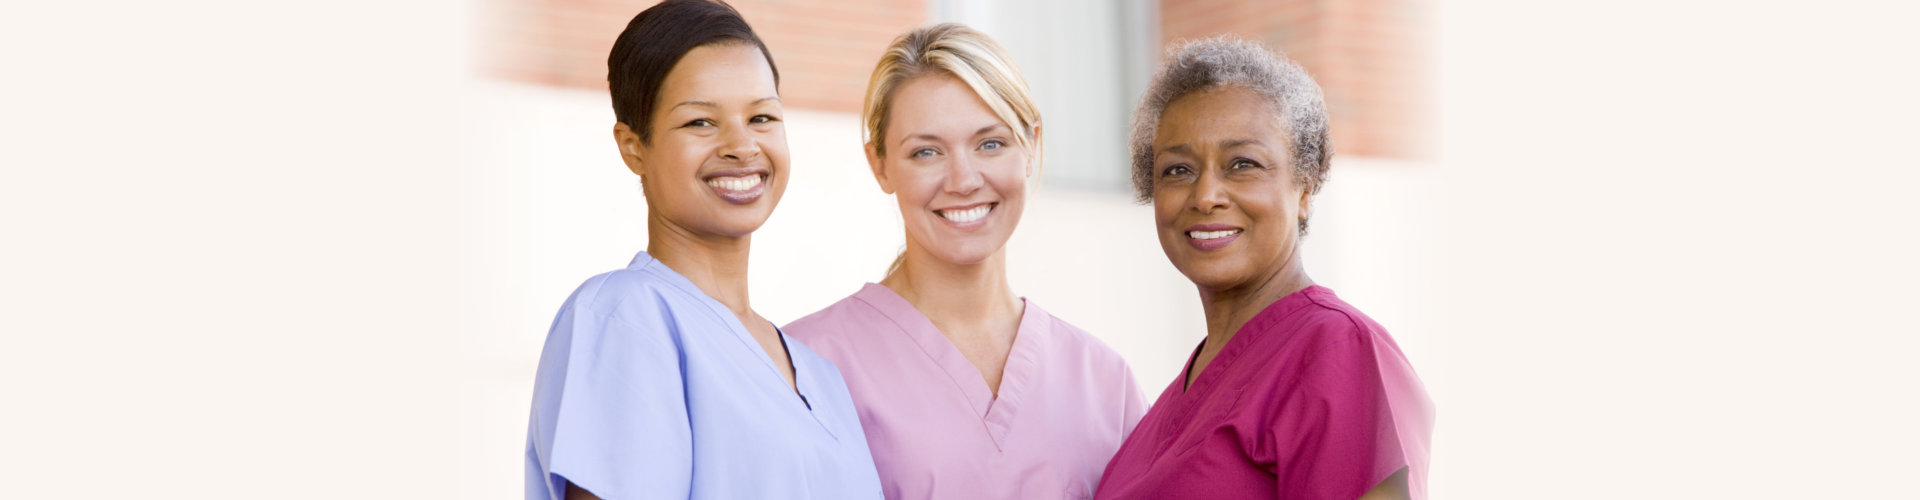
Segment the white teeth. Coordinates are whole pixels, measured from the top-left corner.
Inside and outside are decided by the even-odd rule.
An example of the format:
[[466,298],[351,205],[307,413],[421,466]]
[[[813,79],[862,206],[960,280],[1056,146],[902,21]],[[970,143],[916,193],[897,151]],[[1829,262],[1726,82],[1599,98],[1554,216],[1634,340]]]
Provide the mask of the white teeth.
[[937,211],[938,214],[951,221],[962,223],[971,222],[979,219],[985,216],[991,210],[992,204],[983,204],[970,209],[954,211],[949,210],[943,211]]
[[1230,229],[1232,230],[1212,231],[1189,231],[1188,234],[1191,238],[1198,239],[1215,239],[1227,237],[1242,232],[1242,229]]
[[730,191],[746,191],[760,185],[763,181],[759,175],[750,175],[742,177],[719,177],[707,180],[707,184],[711,186]]

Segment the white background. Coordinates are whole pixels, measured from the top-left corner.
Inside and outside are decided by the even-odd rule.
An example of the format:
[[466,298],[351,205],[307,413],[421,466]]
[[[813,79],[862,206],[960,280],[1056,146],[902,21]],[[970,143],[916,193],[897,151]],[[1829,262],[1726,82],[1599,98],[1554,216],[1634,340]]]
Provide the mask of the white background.
[[[0,497],[517,498],[531,362],[555,306],[581,278],[623,265],[643,243],[644,202],[611,150],[604,96],[489,83],[472,75],[471,6],[460,2],[108,3],[0,7],[0,372]],[[1623,2],[1568,7],[1518,2],[1445,2],[1440,9],[1441,161],[1414,165],[1342,158],[1322,199],[1307,262],[1314,275],[1387,325],[1407,348],[1440,409],[1431,489],[1438,499],[1912,496],[1917,326],[1916,121],[1913,8],[1875,1],[1781,7],[1742,2]],[[1151,395],[1163,388],[1198,335],[1197,301],[1152,243],[1147,210],[1106,194],[1042,186],[1011,246],[1016,289],[1122,350]],[[754,303],[777,322],[795,318],[876,279],[900,243],[896,215],[859,166],[851,116],[797,112],[788,123],[797,172],[781,208],[755,241]]]

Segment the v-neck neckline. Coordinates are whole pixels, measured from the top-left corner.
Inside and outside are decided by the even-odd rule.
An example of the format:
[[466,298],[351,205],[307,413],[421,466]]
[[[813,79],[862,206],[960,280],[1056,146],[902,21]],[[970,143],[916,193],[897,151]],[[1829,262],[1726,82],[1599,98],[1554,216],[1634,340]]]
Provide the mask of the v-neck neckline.
[[1179,388],[1178,395],[1184,400],[1211,392],[1223,373],[1227,372],[1254,341],[1250,332],[1264,332],[1274,323],[1289,316],[1294,312],[1313,302],[1311,294],[1331,292],[1320,285],[1311,285],[1282,297],[1266,306],[1237,330],[1233,337],[1228,340],[1196,377],[1192,374],[1193,366],[1205,344],[1205,338],[1195,347],[1181,373],[1181,377],[1175,381]]
[[996,446],[1001,448],[1034,374],[1039,367],[1039,352],[1051,327],[1042,309],[1023,297],[1023,309],[1013,342],[1003,366],[998,394],[988,387],[983,375],[928,317],[910,302],[893,290],[877,283],[869,283],[855,296],[873,305],[896,324],[949,379],[980,420]]
[[[787,398],[795,398],[802,406],[798,408],[807,414],[829,435],[839,439],[818,408],[810,404],[822,390],[813,386],[815,381],[793,356],[790,343],[795,342],[775,325],[776,333],[781,341],[783,350],[794,370],[794,384],[790,387],[770,356],[759,344],[731,310],[695,285],[682,274],[642,250],[629,267],[638,269],[657,264],[672,285],[703,303],[715,317],[726,325],[734,337],[771,376],[771,382]],[[753,377],[766,382],[769,377]]]

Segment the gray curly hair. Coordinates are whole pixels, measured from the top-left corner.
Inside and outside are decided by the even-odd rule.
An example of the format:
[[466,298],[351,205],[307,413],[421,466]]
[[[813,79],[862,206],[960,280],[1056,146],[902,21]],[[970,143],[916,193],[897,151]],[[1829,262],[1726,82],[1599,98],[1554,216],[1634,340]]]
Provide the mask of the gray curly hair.
[[[1329,121],[1321,89],[1300,65],[1255,42],[1221,36],[1184,42],[1169,51],[1166,63],[1152,80],[1133,116],[1131,137],[1132,179],[1137,202],[1149,203],[1153,195],[1153,141],[1163,114],[1171,102],[1185,95],[1231,85],[1246,88],[1266,98],[1287,128],[1289,159],[1298,181],[1304,183],[1309,193],[1317,193],[1327,176],[1333,151],[1329,134]],[[1305,232],[1305,220],[1300,231]]]

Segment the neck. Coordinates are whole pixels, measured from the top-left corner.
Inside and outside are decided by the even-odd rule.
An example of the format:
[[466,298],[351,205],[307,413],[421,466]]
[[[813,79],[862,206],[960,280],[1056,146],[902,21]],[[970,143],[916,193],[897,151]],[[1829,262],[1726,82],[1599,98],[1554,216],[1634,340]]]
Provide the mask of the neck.
[[1200,288],[1199,292],[1206,317],[1208,331],[1204,346],[1216,350],[1222,347],[1250,320],[1268,306],[1286,296],[1312,286],[1313,282],[1305,273],[1300,263],[1297,248],[1287,253],[1286,260],[1279,271],[1261,280],[1223,289]]
[[649,241],[647,253],[686,278],[702,291],[726,306],[736,314],[745,316],[752,314],[748,296],[748,260],[751,236],[723,237],[697,235],[654,217],[649,217]]
[[904,260],[899,269],[880,282],[904,298],[937,324],[989,322],[1010,316],[1017,317],[1024,309],[1007,282],[1004,247],[979,263],[957,264],[940,260],[909,243]]

